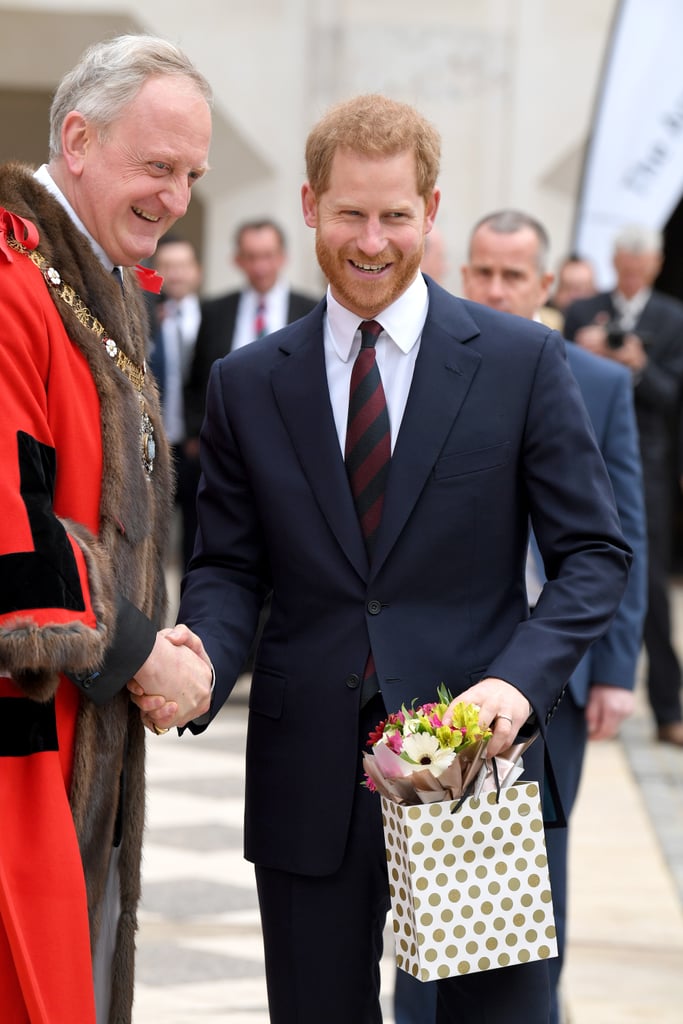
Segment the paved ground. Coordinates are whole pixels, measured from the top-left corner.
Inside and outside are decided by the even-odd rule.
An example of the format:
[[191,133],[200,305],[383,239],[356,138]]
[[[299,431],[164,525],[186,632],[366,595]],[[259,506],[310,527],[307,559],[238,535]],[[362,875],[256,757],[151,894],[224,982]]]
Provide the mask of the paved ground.
[[[174,734],[149,739],[148,775],[150,786],[134,1023],[139,1024],[197,1024],[224,1021],[234,1024],[268,1024],[260,933],[252,871],[241,855],[243,755],[246,719],[246,683],[242,684],[205,736],[179,738]],[[683,1020],[683,752],[653,743],[650,715],[640,692],[637,714],[625,725],[620,741],[591,745],[572,831],[572,909],[565,993],[569,1024],[681,1024]],[[386,1024],[392,1024],[391,1001],[393,974],[391,939],[388,931],[382,981]],[[676,620],[683,641],[683,587],[675,587]]]

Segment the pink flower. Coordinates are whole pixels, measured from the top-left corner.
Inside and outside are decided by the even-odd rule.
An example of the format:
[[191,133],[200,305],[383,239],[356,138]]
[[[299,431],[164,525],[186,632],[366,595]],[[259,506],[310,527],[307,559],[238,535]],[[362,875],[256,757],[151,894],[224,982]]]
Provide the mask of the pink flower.
[[392,751],[400,755],[403,745],[402,738],[400,732],[392,732],[387,738],[387,744]]
[[365,785],[368,790],[372,792],[376,792],[377,788],[374,782],[370,776],[365,772]]

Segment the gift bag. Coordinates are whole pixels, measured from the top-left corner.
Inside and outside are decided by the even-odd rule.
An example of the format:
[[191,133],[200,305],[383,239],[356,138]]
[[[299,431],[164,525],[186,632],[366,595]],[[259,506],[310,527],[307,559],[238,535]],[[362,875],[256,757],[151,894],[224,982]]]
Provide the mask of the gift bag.
[[524,782],[460,800],[406,806],[381,797],[397,961],[397,966],[424,982],[557,956],[557,945],[538,783]]

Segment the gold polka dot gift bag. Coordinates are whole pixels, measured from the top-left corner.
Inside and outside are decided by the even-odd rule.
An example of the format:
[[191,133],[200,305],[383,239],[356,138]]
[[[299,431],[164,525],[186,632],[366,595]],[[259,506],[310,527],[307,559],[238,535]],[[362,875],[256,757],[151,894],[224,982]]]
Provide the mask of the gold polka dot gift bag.
[[[410,762],[415,749],[428,761],[430,747],[422,732],[419,744],[399,743],[388,729],[382,740],[381,727],[371,738],[373,753],[364,755],[368,782],[381,798],[397,966],[424,982],[557,956],[557,947],[539,787],[535,781],[517,781],[522,770],[518,755],[509,762],[510,752],[494,761],[484,759],[485,744],[491,733],[477,736],[447,763],[442,753],[446,738],[442,732],[440,748],[432,744],[433,760],[426,771]],[[404,761],[398,770],[388,753]],[[402,740],[409,734],[403,722],[401,726]],[[405,716],[420,714],[404,708]],[[431,718],[440,729],[438,713]]]

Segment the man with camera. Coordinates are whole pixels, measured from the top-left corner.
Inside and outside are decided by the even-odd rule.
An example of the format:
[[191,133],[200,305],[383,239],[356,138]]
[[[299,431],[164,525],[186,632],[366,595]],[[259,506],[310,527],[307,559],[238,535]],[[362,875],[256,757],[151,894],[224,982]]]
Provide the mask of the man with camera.
[[662,264],[662,236],[657,232],[638,226],[624,228],[615,238],[613,263],[616,275],[616,289],[571,304],[566,315],[564,335],[588,350],[626,366],[632,374],[644,480],[646,513],[648,522],[648,610],[643,634],[648,657],[647,683],[649,700],[657,724],[657,739],[683,748],[683,714],[681,702],[681,667],[672,643],[668,586],[671,553],[672,513],[675,474],[672,445],[683,377],[683,303],[652,288]]

